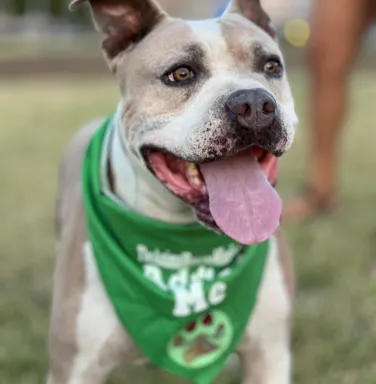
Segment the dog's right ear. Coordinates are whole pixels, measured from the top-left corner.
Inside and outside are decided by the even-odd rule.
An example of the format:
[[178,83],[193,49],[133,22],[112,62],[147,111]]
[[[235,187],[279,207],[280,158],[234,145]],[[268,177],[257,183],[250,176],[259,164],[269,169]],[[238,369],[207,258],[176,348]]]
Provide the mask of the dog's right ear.
[[89,3],[91,7],[93,17],[97,30],[105,36],[102,45],[104,51],[107,58],[111,64],[118,55],[132,45],[138,42],[148,34],[167,14],[152,0],[73,0],[70,4],[70,9],[73,10],[79,5],[85,3]]
[[262,0],[231,0],[227,8],[224,13],[237,13],[241,14],[245,17],[253,22],[269,34],[272,38],[276,38],[276,32],[274,28],[268,15],[262,7],[260,1]]

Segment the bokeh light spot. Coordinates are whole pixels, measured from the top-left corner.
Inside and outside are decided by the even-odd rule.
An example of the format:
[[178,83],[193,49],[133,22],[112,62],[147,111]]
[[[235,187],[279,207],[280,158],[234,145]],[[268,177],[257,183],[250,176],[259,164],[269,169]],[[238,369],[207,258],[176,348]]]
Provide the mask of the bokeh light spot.
[[307,43],[309,39],[310,35],[310,27],[307,21],[302,19],[294,19],[289,21],[285,24],[284,31],[285,39],[292,45],[298,47],[304,47]]

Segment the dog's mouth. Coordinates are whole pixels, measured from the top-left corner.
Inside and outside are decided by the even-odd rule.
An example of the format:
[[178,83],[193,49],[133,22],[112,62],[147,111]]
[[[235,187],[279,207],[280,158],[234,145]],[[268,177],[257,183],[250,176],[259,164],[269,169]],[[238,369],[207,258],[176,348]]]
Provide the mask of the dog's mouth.
[[190,163],[172,154],[156,151],[145,151],[145,158],[148,166],[158,179],[172,192],[194,208],[198,219],[206,225],[227,235],[236,241],[247,245],[259,243],[269,238],[278,227],[282,209],[282,205],[278,195],[273,186],[276,181],[278,169],[278,160],[273,154],[258,147],[253,147],[231,156],[203,164]]

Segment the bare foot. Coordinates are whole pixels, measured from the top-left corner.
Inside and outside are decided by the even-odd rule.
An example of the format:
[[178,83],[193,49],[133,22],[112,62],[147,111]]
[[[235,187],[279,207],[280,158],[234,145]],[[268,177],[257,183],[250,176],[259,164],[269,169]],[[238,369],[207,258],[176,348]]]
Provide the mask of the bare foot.
[[300,221],[310,219],[320,213],[333,213],[337,211],[339,207],[337,200],[332,193],[328,194],[320,194],[312,188],[306,188],[306,190],[285,206],[283,213],[283,220],[292,222],[296,221]]

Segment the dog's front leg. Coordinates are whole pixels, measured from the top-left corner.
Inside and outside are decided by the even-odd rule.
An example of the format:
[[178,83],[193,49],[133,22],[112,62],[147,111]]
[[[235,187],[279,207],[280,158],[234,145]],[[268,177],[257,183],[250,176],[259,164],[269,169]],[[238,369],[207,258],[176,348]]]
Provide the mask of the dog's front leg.
[[64,364],[64,362],[58,363],[57,365],[51,366],[47,381],[47,384],[105,384],[110,374],[116,365],[116,361],[101,361],[105,353],[106,345],[103,346],[103,351],[95,355],[93,352],[80,350],[75,357],[75,362],[73,366],[69,367]]
[[55,286],[55,304],[53,308],[50,337],[50,369],[47,384],[104,384],[114,368],[126,358],[127,352],[131,351],[131,342],[116,316],[113,308],[107,296],[99,276],[90,246],[86,243],[83,250],[84,282],[79,300],[80,304],[77,311],[70,309],[72,303],[78,300],[72,295],[61,296],[63,279],[56,279]]
[[247,330],[245,338],[239,348],[238,352],[242,363],[243,373],[243,384],[291,384],[291,361],[290,342],[292,307],[292,296],[286,283],[286,278],[281,261],[282,259],[274,239],[270,250],[263,280],[260,289],[258,298],[254,312]]
[[280,343],[280,344],[260,346],[252,350],[244,351],[240,356],[242,367],[243,377],[242,384],[291,384],[291,355],[287,343]]

